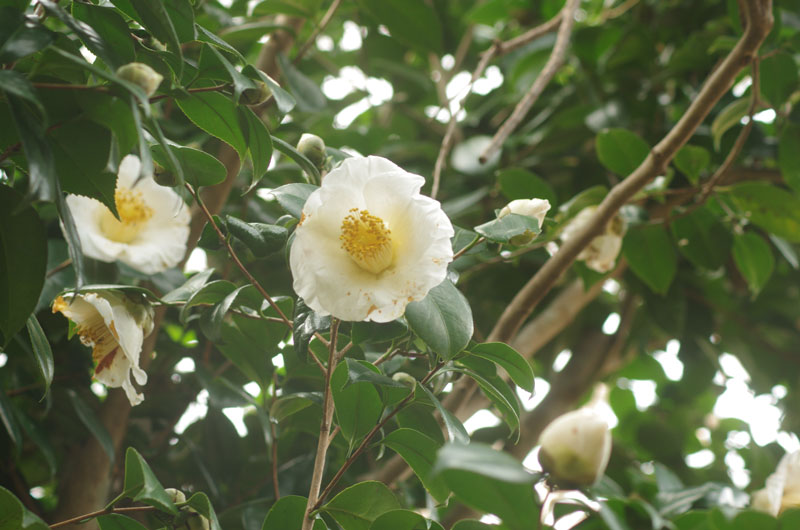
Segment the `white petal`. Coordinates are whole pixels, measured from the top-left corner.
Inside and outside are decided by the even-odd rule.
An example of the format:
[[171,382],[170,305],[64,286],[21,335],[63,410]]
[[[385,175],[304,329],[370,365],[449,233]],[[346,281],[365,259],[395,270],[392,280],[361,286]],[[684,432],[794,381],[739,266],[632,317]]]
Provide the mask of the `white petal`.
[[122,160],[119,166],[116,187],[132,188],[139,177],[141,169],[141,163],[139,158],[134,155],[127,155]]
[[[100,217],[107,209],[104,205],[95,199],[74,195],[67,195],[66,202],[75,222],[83,254],[91,258],[106,262],[114,262],[124,249],[125,245],[108,239],[102,232],[100,226]],[[62,231],[66,234],[62,224]]]

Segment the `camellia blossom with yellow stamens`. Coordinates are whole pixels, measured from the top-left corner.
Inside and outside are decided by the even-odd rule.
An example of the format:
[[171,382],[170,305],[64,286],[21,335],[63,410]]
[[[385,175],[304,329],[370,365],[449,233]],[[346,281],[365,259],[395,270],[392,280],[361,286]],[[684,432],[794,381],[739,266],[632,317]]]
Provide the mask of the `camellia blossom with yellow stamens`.
[[326,175],[321,186],[310,195],[304,206],[301,220],[296,230],[290,254],[290,264],[294,280],[294,289],[307,305],[321,315],[331,315],[342,320],[387,322],[402,316],[409,302],[423,299],[429,290],[445,280],[448,265],[453,259],[451,239],[454,234],[452,224],[438,202],[419,193],[425,178],[405,171],[385,158],[370,156],[350,158]]
[[83,252],[86,256],[109,263],[118,260],[145,274],[158,273],[178,264],[184,256],[189,230],[190,214],[185,204],[174,190],[159,185],[151,178],[139,178],[141,164],[137,156],[129,155],[122,160],[119,169],[115,193],[115,203],[119,216],[118,220],[108,208],[97,200],[81,196],[68,195],[66,200],[76,224]]
[[69,294],[57,297],[53,303],[53,312],[60,312],[75,324],[75,330],[84,345],[92,347],[92,356],[95,363],[94,375],[97,380],[109,387],[122,387],[132,405],[138,405],[143,399],[143,395],[137,392],[131,381],[131,372],[138,385],[144,385],[147,381],[147,374],[138,366],[144,338],[153,331],[153,311],[151,306],[134,302],[123,294],[110,291],[99,291],[75,295]]

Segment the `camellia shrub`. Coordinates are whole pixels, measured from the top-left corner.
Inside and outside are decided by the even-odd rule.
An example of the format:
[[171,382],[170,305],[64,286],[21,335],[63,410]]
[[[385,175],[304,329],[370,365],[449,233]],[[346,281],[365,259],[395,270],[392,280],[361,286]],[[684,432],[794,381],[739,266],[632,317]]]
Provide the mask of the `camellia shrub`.
[[797,1],[519,0],[0,0],[0,530],[88,529],[399,530],[565,529],[790,530],[800,528],[799,438],[800,331],[800,5]]

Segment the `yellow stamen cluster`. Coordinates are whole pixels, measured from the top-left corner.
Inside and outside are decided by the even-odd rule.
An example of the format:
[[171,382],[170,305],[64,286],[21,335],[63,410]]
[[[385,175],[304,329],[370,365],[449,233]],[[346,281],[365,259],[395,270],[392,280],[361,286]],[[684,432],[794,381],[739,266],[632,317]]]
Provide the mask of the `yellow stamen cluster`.
[[342,243],[342,247],[350,256],[359,267],[374,274],[378,274],[392,265],[394,254],[390,231],[382,219],[371,214],[366,210],[360,210],[354,207],[342,222],[340,239]]
[[[79,337],[82,344],[92,348],[92,357],[96,365],[95,371],[99,372],[109,367],[120,346],[113,330],[108,327],[99,312],[94,312],[89,318],[81,322],[75,322],[76,326],[75,330]],[[53,312],[60,312],[69,317],[69,304],[60,296],[53,302]]]
[[140,191],[126,188],[118,188],[115,192],[115,203],[119,216],[119,221],[108,211],[104,212],[101,221],[101,228],[107,237],[117,242],[128,243],[136,237],[144,225],[153,216],[153,210],[145,202]]

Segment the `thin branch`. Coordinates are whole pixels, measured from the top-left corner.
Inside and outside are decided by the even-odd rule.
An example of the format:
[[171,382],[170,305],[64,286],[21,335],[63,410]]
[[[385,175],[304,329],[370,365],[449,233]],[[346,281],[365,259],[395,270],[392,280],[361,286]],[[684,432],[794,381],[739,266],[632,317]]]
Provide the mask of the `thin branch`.
[[324,15],[307,40],[300,49],[293,60],[293,64],[297,64],[300,60],[315,42],[320,33],[324,30],[332,18],[341,3],[341,0],[334,0]]
[[331,389],[331,377],[337,361],[336,343],[338,334],[339,320],[334,318],[331,325],[331,335],[327,370],[325,376],[324,398],[322,407],[323,413],[320,428],[320,432],[305,514],[301,530],[311,530],[313,523],[312,514],[319,495],[324,471],[326,456],[329,445],[334,407]]
[[500,128],[479,157],[479,161],[483,164],[492,156],[511,134],[518,127],[547,85],[563,64],[574,23],[574,14],[581,0],[568,0],[560,14],[560,24],[555,43],[549,58],[541,72],[523,98],[517,105],[511,115]]
[[145,512],[150,511],[155,511],[157,508],[150,506],[139,506],[135,507],[126,507],[116,508],[112,507],[107,509],[101,510],[75,517],[49,525],[51,529],[57,528],[71,524],[84,522],[90,519],[103,515],[117,513]]
[[[271,438],[272,438],[271,451],[272,462],[271,463],[271,470],[274,493],[274,497],[276,501],[280,499],[280,495],[278,475],[278,448],[277,431],[275,427],[275,423],[269,418]],[[274,404],[277,397],[278,382],[277,377],[277,371],[273,371],[273,388],[270,407]]]
[[603,229],[620,208],[650,181],[662,172],[678,150],[686,143],[722,96],[732,85],[739,71],[750,62],[773,25],[771,0],[753,0],[745,3],[744,19],[748,22],[744,33],[735,47],[714,72],[710,74],[701,90],[679,121],[651,151],[647,158],[628,177],[612,188],[598,207],[592,217],[578,233],[563,244],[557,253],[547,261],[518,293],[506,308],[489,336],[489,341],[509,341],[536,306],[549,291],[561,275],[575,260],[578,255]]

